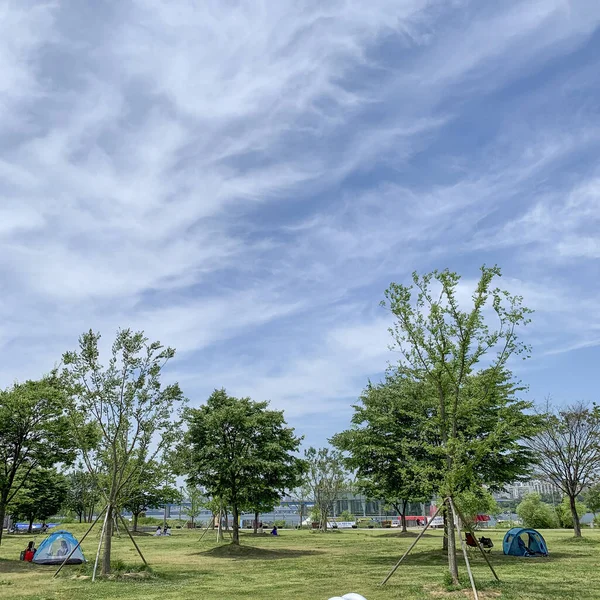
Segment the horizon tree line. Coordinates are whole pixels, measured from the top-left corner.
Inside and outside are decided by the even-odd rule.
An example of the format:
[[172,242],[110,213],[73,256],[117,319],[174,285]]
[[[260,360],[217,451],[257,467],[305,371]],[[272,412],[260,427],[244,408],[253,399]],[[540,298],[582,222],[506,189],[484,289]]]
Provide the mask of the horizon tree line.
[[[275,505],[283,493],[301,489],[311,494],[319,513],[319,528],[325,532],[334,501],[349,484],[349,473],[355,474],[357,489],[396,508],[405,529],[407,504],[439,497],[444,505],[449,573],[454,584],[458,582],[453,506],[465,508],[488,500],[486,495],[535,472],[542,473],[567,496],[576,537],[581,535],[577,498],[597,482],[600,463],[600,415],[598,407],[580,403],[555,412],[548,405],[542,413],[521,397],[525,389],[510,370],[516,358],[528,359],[531,350],[518,336],[530,320],[531,311],[524,306],[523,298],[493,286],[501,269],[483,266],[467,311],[460,275],[446,270],[413,276],[412,285],[391,284],[382,303],[393,319],[390,332],[400,360],[388,368],[384,381],[366,387],[354,409],[351,428],[331,437],[332,448],[308,448],[300,458],[301,437],[287,424],[282,411],[270,409],[268,403],[230,396],[224,389],[214,391],[203,406],[190,409],[178,383],[162,385],[162,371],[176,351],[128,329],[118,331],[106,366],[100,362],[99,335],[91,330],[80,337],[78,350],[64,353],[61,367],[38,381],[28,381],[0,391],[0,454],[4,466],[0,473],[0,523],[11,506],[22,515],[44,481],[82,521],[88,520],[98,507],[105,507],[102,529],[102,575],[110,573],[112,533],[124,508],[132,512],[136,520],[146,510],[176,498],[175,477],[184,476],[190,490],[197,490],[195,513],[201,502],[215,501],[233,516],[233,544],[239,544],[239,516],[242,511],[265,512]],[[69,473],[56,479],[56,467]]]

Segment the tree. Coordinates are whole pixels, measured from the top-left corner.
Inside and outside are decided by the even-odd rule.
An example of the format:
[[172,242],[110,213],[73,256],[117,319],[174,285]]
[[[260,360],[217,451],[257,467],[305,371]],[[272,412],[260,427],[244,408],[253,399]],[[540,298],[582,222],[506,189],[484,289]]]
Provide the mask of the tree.
[[80,522],[91,522],[96,505],[100,497],[100,493],[95,477],[86,470],[82,469],[84,465],[80,464],[77,469],[71,472],[66,475],[67,485],[67,494],[65,500],[65,508],[73,512],[78,518]]
[[369,497],[383,500],[397,511],[401,516],[402,531],[407,532],[406,519],[407,508],[410,502],[424,502],[431,498],[436,488],[435,483],[439,478],[440,463],[432,449],[432,439],[427,445],[423,444],[427,436],[438,436],[430,421],[430,397],[423,394],[423,387],[404,377],[389,375],[384,383],[377,385],[369,384],[360,399],[361,404],[354,406],[355,412],[352,418],[353,428],[335,435],[331,440],[334,446],[348,454],[344,462],[348,469],[356,472],[358,489]]
[[500,511],[499,506],[490,492],[483,488],[476,490],[467,490],[459,494],[456,498],[456,505],[461,514],[466,520],[465,524],[468,528],[473,529],[477,526],[477,515],[497,515]]
[[340,494],[348,488],[347,474],[344,467],[344,461],[341,453],[335,449],[323,448],[317,449],[311,447],[305,451],[305,457],[308,467],[306,481],[310,488],[314,499],[314,512],[318,513],[320,530],[326,532],[329,517],[333,509],[333,504]]
[[[67,415],[68,403],[60,384],[54,374],[37,381],[29,380],[23,383],[15,383],[12,387],[0,391],[0,525],[4,522],[7,508],[21,488],[26,484],[33,470],[39,468],[50,468],[59,464],[69,464],[75,459],[75,453],[71,439],[69,421]],[[2,539],[2,528],[0,527],[0,544]]]
[[59,511],[66,499],[68,485],[65,476],[52,469],[34,469],[29,474],[26,482],[13,499],[9,506],[9,510],[15,517],[25,519],[29,522],[28,533],[32,532],[33,522],[37,519],[44,521]]
[[[570,500],[567,496],[564,496],[560,504],[555,507],[555,511],[561,528],[572,529],[574,525],[573,517],[571,509]],[[585,504],[577,500],[576,500],[575,504],[577,516],[579,520],[589,511]]]
[[554,411],[548,401],[545,413],[545,424],[542,430],[531,442],[531,446],[537,454],[539,470],[568,497],[573,521],[574,535],[581,538],[581,528],[575,500],[598,474],[600,469],[600,409],[596,406],[591,407],[581,402],[568,407],[563,410]]
[[175,496],[172,486],[165,486],[163,473],[160,464],[156,461],[152,460],[146,462],[140,469],[139,473],[130,479],[124,487],[121,493],[121,507],[126,510],[132,512],[133,524],[133,531],[137,531],[139,516],[148,509],[153,509],[158,508],[172,501]]
[[[165,348],[158,342],[150,343],[143,333],[126,329],[118,331],[107,367],[100,364],[99,335],[90,330],[79,338],[79,351],[64,353],[63,358],[64,368],[62,376],[65,387],[73,401],[74,409],[70,412],[75,434],[87,468],[98,480],[107,507],[103,540],[102,575],[110,574],[111,545],[114,517],[123,500],[123,493],[129,481],[134,480],[148,461],[157,459],[176,439],[178,410],[184,398],[177,383],[162,387],[161,370],[176,352],[171,348]],[[89,443],[90,429],[99,435],[94,446]]]
[[204,493],[199,487],[191,485],[186,486],[186,493],[189,504],[189,506],[184,509],[184,513],[188,516],[193,527],[194,527],[195,519],[200,516],[207,500]]
[[302,528],[306,508],[309,502],[313,500],[310,485],[305,481],[297,487],[290,492],[290,498],[298,504],[300,523],[298,528]]
[[268,410],[268,402],[254,402],[248,398],[236,398],[228,395],[222,388],[213,392],[203,407],[186,410],[188,429],[180,451],[187,466],[188,484],[202,486],[210,496],[217,497],[232,509],[233,523],[233,544],[239,544],[239,519],[240,509],[251,504],[257,507],[257,502],[266,495],[281,494],[299,484],[305,466],[304,462],[294,455],[298,450],[301,439],[295,436],[293,428],[287,427],[282,411]]
[[[386,291],[382,305],[390,310],[397,320],[390,330],[400,353],[399,373],[433,391],[437,402],[432,417],[438,428],[439,450],[442,457],[440,495],[444,498],[453,498],[461,491],[485,485],[507,483],[526,473],[531,461],[531,452],[521,441],[533,435],[537,422],[535,416],[524,414],[529,405],[514,398],[515,388],[506,364],[512,355],[527,356],[529,348],[517,338],[517,330],[528,323],[530,311],[522,305],[522,298],[492,287],[495,278],[501,275],[499,267],[484,268],[471,299],[473,305],[465,312],[459,307],[460,276],[448,270],[434,272],[421,276],[414,272],[412,286],[392,283]],[[458,583],[454,526],[448,527],[448,566],[453,585]],[[493,314],[498,322],[495,330],[488,325],[487,314]],[[446,510],[451,523],[453,519],[451,507],[447,505]],[[487,365],[486,369],[477,369],[482,360]],[[495,470],[491,464],[490,457],[499,469]]]
[[532,493],[526,495],[517,507],[516,511],[526,527],[538,529],[553,528],[558,527],[558,519],[555,511],[551,506],[543,502],[540,495],[536,493]]
[[596,518],[596,513],[600,511],[600,484],[595,484],[590,487],[584,492],[583,496],[585,503],[588,508],[594,515]]

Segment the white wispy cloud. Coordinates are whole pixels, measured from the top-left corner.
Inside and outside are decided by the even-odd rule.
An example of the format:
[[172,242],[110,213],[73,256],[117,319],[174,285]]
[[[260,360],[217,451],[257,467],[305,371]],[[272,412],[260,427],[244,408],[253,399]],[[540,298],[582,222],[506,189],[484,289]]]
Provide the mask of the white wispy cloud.
[[[600,8],[591,0],[535,0],[529,3],[420,0],[235,2],[171,3],[156,0],[98,5],[8,0],[0,9],[0,271],[3,289],[0,305],[1,378],[5,382],[47,371],[89,326],[109,337],[119,325],[139,327],[182,352],[172,368],[197,402],[211,386],[229,385],[238,394],[268,398],[294,415],[346,411],[368,377],[382,372],[388,359],[387,316],[376,309],[386,284],[415,270],[449,266],[472,275],[480,262],[502,262],[512,284],[539,305],[535,338],[542,354],[593,345],[598,315],[592,304],[598,286],[584,287],[598,260],[598,182],[592,157],[598,146],[596,58],[577,59],[599,26]],[[565,80],[555,80],[549,65],[573,60]],[[580,281],[559,268],[586,261]],[[578,313],[588,310],[588,329]]]

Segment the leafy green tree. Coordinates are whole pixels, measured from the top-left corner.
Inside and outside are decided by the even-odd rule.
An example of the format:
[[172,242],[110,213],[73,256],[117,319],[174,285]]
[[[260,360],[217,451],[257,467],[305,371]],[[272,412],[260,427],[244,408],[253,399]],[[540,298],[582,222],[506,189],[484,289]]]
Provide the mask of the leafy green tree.
[[310,447],[305,452],[305,457],[308,467],[306,478],[306,482],[310,488],[314,499],[313,515],[318,515],[319,529],[326,533],[328,520],[333,510],[334,503],[341,493],[347,490],[349,486],[348,478],[341,452],[334,449],[324,448],[317,449]]
[[299,484],[306,464],[296,456],[301,439],[295,436],[293,428],[287,427],[282,411],[268,410],[268,402],[254,402],[248,398],[237,398],[227,395],[225,389],[213,391],[206,404],[198,408],[185,411],[188,428],[183,445],[180,450],[183,460],[187,464],[188,484],[202,486],[210,496],[217,497],[232,509],[233,523],[233,544],[239,544],[239,509],[258,502],[257,488],[262,498],[268,495],[281,494]]
[[139,473],[128,481],[121,493],[121,507],[132,513],[133,523],[133,530],[137,531],[139,516],[148,509],[156,509],[174,501],[177,495],[173,486],[165,485],[163,472],[159,463],[151,460],[146,462],[140,469]]
[[95,477],[82,467],[81,463],[76,469],[66,475],[67,485],[67,493],[65,501],[65,508],[74,513],[78,518],[80,522],[91,522],[95,508],[100,498],[100,493],[97,482]]
[[[78,351],[64,353],[62,379],[73,404],[71,419],[74,425],[74,433],[86,466],[99,483],[101,492],[107,507],[103,541],[102,575],[110,574],[111,549],[113,522],[123,501],[123,494],[129,482],[135,479],[149,460],[159,460],[162,453],[175,442],[178,430],[178,410],[184,398],[178,384],[161,386],[161,371],[175,353],[174,349],[164,347],[158,342],[150,343],[143,333],[120,329],[112,346],[111,356],[106,368],[100,363],[99,336],[91,330],[80,337]],[[90,430],[96,431],[98,438],[92,446],[89,441]]]
[[65,502],[68,486],[65,476],[53,469],[34,469],[29,474],[26,482],[13,499],[9,506],[9,510],[14,517],[25,519],[29,522],[28,532],[31,533],[33,524],[36,519],[44,521],[58,512]]
[[542,502],[540,494],[532,493],[526,495],[517,507],[516,511],[525,526],[537,529],[544,529],[555,528],[559,526],[558,518],[555,511],[551,505]]
[[[574,527],[573,515],[571,510],[570,499],[566,496],[564,496],[560,504],[555,507],[555,511],[557,515],[560,527],[563,528],[570,529]],[[576,513],[579,519],[588,512],[588,509],[584,503],[576,500],[575,505],[576,509]]]
[[475,490],[466,490],[458,494],[456,498],[456,506],[466,521],[465,525],[473,530],[477,526],[477,515],[497,515],[500,511],[498,504],[490,492],[483,488]]
[[407,532],[406,515],[409,502],[425,502],[433,496],[440,473],[440,461],[435,453],[437,449],[435,441],[439,436],[429,417],[431,413],[431,397],[423,393],[423,387],[404,377],[389,375],[384,383],[377,385],[369,384],[360,399],[361,404],[354,406],[355,412],[352,419],[353,428],[335,435],[331,440],[334,446],[347,453],[345,464],[348,469],[356,472],[358,489],[368,497],[383,500],[401,515],[402,531]]
[[[454,498],[462,491],[487,485],[491,487],[517,479],[528,471],[533,453],[522,441],[533,436],[539,419],[524,412],[530,405],[515,398],[515,386],[507,369],[508,359],[515,354],[526,357],[529,349],[517,337],[518,329],[529,322],[530,311],[523,306],[522,298],[493,287],[494,280],[501,275],[499,267],[484,267],[467,311],[460,309],[460,276],[448,270],[431,272],[422,276],[413,273],[413,285],[391,284],[382,303],[396,317],[391,331],[400,354],[398,373],[434,392],[437,405],[431,415],[438,428],[439,450],[442,457],[440,496]],[[459,584],[454,527],[448,527],[448,566],[452,584]],[[494,329],[489,322],[489,314],[498,321]],[[445,507],[452,522],[451,506]],[[487,365],[485,369],[480,368],[481,362]]]
[[195,523],[195,519],[201,515],[202,511],[206,504],[207,500],[203,491],[198,486],[188,485],[185,491],[189,505],[189,506],[184,509],[184,513],[187,515],[193,527]]
[[299,527],[300,528],[304,527],[303,526],[304,517],[306,508],[309,502],[312,501],[312,495],[310,487],[305,480],[297,487],[293,489],[290,493],[290,497],[298,504],[300,522]]
[[586,505],[589,509],[594,515],[596,518],[596,513],[600,511],[600,484],[596,484],[591,486],[584,492],[583,497]]
[[[75,455],[67,412],[68,402],[60,383],[55,376],[51,375],[38,381],[27,381],[23,383],[16,383],[9,388],[0,391],[0,525],[4,522],[7,508],[21,488],[28,482],[31,473],[38,468],[50,468],[59,464],[67,465],[73,462]],[[2,528],[0,527],[0,544],[2,539]]]
[[550,482],[562,490],[569,500],[575,537],[581,537],[581,530],[577,506],[577,498],[589,484],[595,480],[600,469],[600,408],[595,405],[591,407],[581,402],[557,411],[552,409],[548,400],[544,416],[544,426],[539,434],[530,443],[538,458],[538,468]]

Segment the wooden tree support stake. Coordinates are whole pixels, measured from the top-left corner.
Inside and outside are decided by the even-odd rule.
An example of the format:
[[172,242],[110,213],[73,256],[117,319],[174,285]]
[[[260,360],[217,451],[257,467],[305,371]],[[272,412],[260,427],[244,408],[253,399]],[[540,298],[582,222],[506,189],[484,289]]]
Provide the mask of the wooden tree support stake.
[[441,510],[442,506],[439,506],[430,521],[428,522],[423,530],[406,551],[405,553],[381,583],[380,585],[384,585],[390,578],[394,573],[402,562],[416,545],[425,533],[429,527],[431,523],[435,518]]
[[457,512],[453,501],[451,497],[448,497],[447,501],[448,500],[453,513],[454,521],[454,525],[457,531],[461,545],[462,550],[465,562],[471,585],[473,590],[474,600],[479,600],[479,598],[475,584],[468,556],[468,553],[465,541],[462,536],[459,521],[459,516]]
[[75,547],[65,559],[53,576],[54,579],[60,572],[65,565],[88,535],[99,520],[104,512],[108,508],[106,507],[100,512],[83,537],[80,539]]
[[[472,527],[468,526],[468,530],[471,534],[475,540],[480,551],[487,564],[494,576],[497,581],[500,582],[500,580],[491,563],[481,544],[477,538],[474,531]],[[456,511],[462,522],[466,524],[467,522],[464,518],[462,514],[455,508]]]
[[149,566],[140,549],[128,528],[126,523],[124,519],[120,513],[119,512],[119,517],[124,527],[124,528],[136,549],[142,560],[146,566]]

